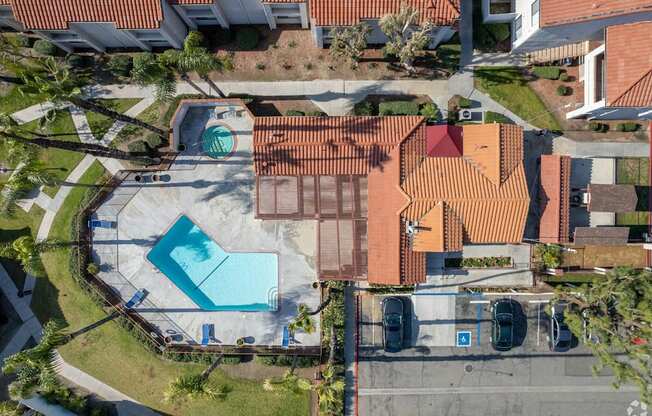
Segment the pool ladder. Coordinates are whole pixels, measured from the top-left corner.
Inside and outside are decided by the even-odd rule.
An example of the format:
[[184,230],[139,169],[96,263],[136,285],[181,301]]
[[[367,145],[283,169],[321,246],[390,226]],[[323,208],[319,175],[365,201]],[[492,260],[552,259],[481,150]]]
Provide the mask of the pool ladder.
[[268,294],[268,305],[270,309],[270,310],[274,311],[278,310],[278,287],[273,287],[269,289]]

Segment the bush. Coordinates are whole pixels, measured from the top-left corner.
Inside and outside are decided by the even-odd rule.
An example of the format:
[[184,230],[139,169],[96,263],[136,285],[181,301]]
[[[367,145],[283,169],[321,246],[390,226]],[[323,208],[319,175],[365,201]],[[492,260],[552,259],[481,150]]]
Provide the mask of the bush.
[[50,56],[54,56],[58,55],[60,50],[57,46],[50,42],[43,39],[39,39],[35,41],[32,49],[36,52],[42,55]]
[[533,72],[538,78],[542,78],[552,80],[559,80],[561,73],[560,67],[548,66],[533,66]]
[[129,55],[115,55],[110,58],[107,67],[112,74],[117,77],[129,77],[131,73],[133,66],[133,58]]
[[500,256],[498,257],[490,257],[468,258],[449,258],[445,259],[445,267],[456,268],[501,268],[510,267],[512,264],[512,259],[509,257],[504,257]]
[[395,101],[393,102],[384,102],[379,104],[379,115],[383,116],[386,115],[419,115],[419,108],[418,104],[413,102],[407,101]]
[[225,356],[227,357],[223,357],[221,361],[221,364],[228,365],[235,365],[240,364],[241,360],[241,357],[239,356]]
[[557,87],[556,91],[558,96],[566,96],[570,94],[572,90],[571,89],[570,87],[567,87],[563,85],[561,85]]
[[632,132],[637,131],[640,127],[640,125],[636,123],[632,122],[629,122],[625,123],[619,123],[616,128],[619,132]]
[[595,132],[599,132],[603,133],[608,131],[610,127],[609,128],[609,124],[593,122],[589,124],[589,128],[593,131]]
[[354,109],[353,111],[355,115],[360,116],[372,116],[377,114],[377,113],[374,107],[373,103],[366,101],[361,101],[363,102],[359,102],[354,105]]
[[560,266],[562,261],[562,254],[561,247],[557,245],[537,244],[534,249],[534,254],[535,260],[543,264],[544,267],[549,268],[556,268]]
[[264,70],[266,69],[266,65],[263,63],[258,63],[255,65],[256,69],[260,70]]
[[87,272],[92,275],[96,275],[100,272],[100,268],[99,267],[96,263],[92,262],[87,265]]
[[244,26],[246,27],[239,28],[236,33],[236,43],[239,49],[246,50],[253,50],[258,46],[260,35],[257,29],[253,27],[249,26]]
[[503,114],[491,111],[486,111],[484,114],[484,122],[487,123],[513,124],[515,124],[514,121],[504,115]]
[[256,355],[254,359],[254,361],[263,365],[272,366],[276,364],[277,356],[270,356]]
[[324,117],[328,115],[325,112],[316,110],[317,111],[310,111],[306,113],[307,116],[311,116]]
[[76,54],[69,54],[66,58],[67,64],[73,69],[83,69],[89,67],[91,64],[93,58]]
[[144,140],[139,140],[128,144],[128,151],[134,153],[145,154],[149,154],[151,151],[151,147],[150,149],[149,143]]
[[435,123],[441,121],[441,113],[438,108],[436,104],[432,103],[427,103],[422,106],[420,110],[420,114],[426,118],[429,123]]
[[233,34],[230,30],[219,27],[220,28],[212,29],[210,32],[209,38],[212,45],[217,47],[225,45],[231,43],[233,40]]
[[502,42],[510,38],[511,32],[509,24],[503,23],[496,24],[488,24],[484,26],[491,34],[495,38],[497,42]]
[[570,77],[566,72],[562,72],[559,77],[559,80],[563,82],[567,82],[570,81]]
[[287,116],[305,116],[305,114],[303,111],[295,110],[289,110],[284,114]]
[[461,97],[460,95],[459,99],[459,103],[458,104],[460,108],[470,108],[472,103],[471,100],[465,97]]
[[17,34],[15,37],[15,44],[21,47],[28,48],[30,47],[31,39],[27,36],[23,34]]

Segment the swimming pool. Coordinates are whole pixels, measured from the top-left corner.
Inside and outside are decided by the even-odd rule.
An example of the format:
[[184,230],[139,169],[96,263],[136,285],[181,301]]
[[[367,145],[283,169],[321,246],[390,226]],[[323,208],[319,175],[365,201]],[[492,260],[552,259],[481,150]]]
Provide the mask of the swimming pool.
[[189,297],[200,309],[216,311],[271,311],[277,309],[278,275],[278,259],[275,253],[234,253],[225,251],[186,216],[181,216],[161,239],[157,243],[147,255],[147,259],[153,264],[171,281]]
[[230,130],[226,127],[222,125],[215,125],[207,128],[202,135],[202,149],[205,154],[212,158],[217,159],[226,158],[234,151],[236,144],[236,139]]

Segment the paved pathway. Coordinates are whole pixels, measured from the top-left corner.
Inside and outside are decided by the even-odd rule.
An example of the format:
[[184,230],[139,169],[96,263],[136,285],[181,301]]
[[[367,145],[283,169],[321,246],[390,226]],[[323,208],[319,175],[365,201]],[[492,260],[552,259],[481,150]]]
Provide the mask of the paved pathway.
[[346,384],[345,395],[345,415],[355,415],[356,411],[357,357],[357,336],[357,315],[354,291],[353,287],[349,286],[345,288],[345,336],[344,345],[345,367],[345,380]]
[[[476,394],[533,393],[614,393],[614,388],[609,384],[604,385],[544,385],[482,386],[446,387],[404,388],[370,388],[360,389],[358,394],[361,396],[368,396],[407,395],[411,396],[428,395]],[[639,392],[638,388],[634,386],[624,385],[619,388],[618,392]]]

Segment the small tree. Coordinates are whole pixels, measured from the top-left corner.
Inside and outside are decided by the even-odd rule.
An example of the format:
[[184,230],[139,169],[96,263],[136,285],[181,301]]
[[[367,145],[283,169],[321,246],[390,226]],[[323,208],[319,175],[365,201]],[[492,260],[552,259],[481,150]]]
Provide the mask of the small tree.
[[314,385],[313,389],[317,393],[319,400],[320,414],[332,416],[343,414],[344,395],[345,385],[344,378],[340,375],[342,371],[339,367],[329,364],[322,373],[323,379],[321,383]]
[[25,272],[37,276],[44,275],[45,271],[40,256],[43,253],[60,249],[64,246],[59,242],[55,240],[49,239],[37,241],[31,236],[21,236],[12,242],[4,244],[0,246],[0,255],[9,258],[14,259],[20,262]]
[[268,378],[264,380],[263,389],[267,391],[271,391],[282,390],[296,393],[303,390],[311,390],[311,385],[309,381],[296,375],[292,370],[287,370],[282,377]]
[[299,329],[309,334],[315,331],[315,324],[312,318],[311,312],[306,304],[299,304],[297,314],[290,324],[289,323],[288,328],[292,333]]
[[171,382],[164,393],[165,400],[169,402],[173,402],[183,398],[194,398],[205,397],[213,399],[224,399],[228,393],[228,388],[225,386],[214,387],[207,382],[210,375],[218,366],[222,361],[222,354],[214,359],[209,367],[199,374],[192,374],[180,376]]
[[339,27],[332,30],[332,38],[329,50],[331,55],[335,58],[345,58],[350,60],[354,68],[358,68],[358,63],[362,56],[367,45],[367,37],[371,32],[371,28],[365,22],[343,28]]
[[553,244],[536,244],[534,251],[535,259],[543,264],[547,268],[556,268],[560,266],[562,261],[562,253],[561,246]]
[[434,26],[431,22],[427,22],[420,26],[418,25],[419,17],[419,12],[411,6],[407,5],[403,5],[398,13],[385,15],[380,21],[380,27],[383,33],[389,38],[384,48],[385,53],[396,56],[404,67],[410,72],[414,71],[413,63],[418,53],[426,48],[430,42],[430,33]]
[[631,382],[639,387],[642,400],[648,404],[652,402],[652,324],[652,273],[621,268],[617,269],[600,279],[596,279],[590,286],[586,284],[579,287],[561,288],[556,291],[556,300],[568,302],[571,306],[565,309],[565,317],[569,327],[576,337],[583,339],[585,331],[589,331],[599,342],[588,341],[586,344],[600,361],[594,368],[594,373],[598,372],[604,367],[609,367],[613,370],[615,378],[614,387],[618,388],[624,383]]

